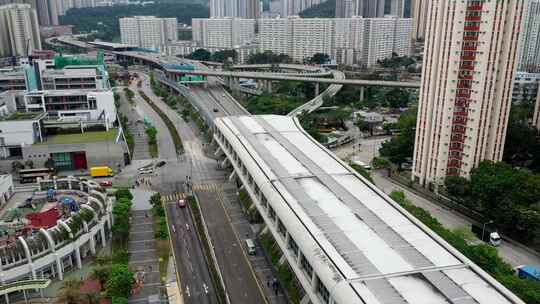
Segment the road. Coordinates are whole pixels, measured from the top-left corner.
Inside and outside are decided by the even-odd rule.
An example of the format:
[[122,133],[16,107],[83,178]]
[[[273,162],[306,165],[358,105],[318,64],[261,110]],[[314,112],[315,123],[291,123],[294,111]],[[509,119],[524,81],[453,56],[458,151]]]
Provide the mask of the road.
[[200,242],[196,233],[192,219],[187,208],[178,208],[175,203],[168,203],[166,206],[167,210],[168,222],[170,223],[171,239],[175,254],[177,270],[179,274],[183,292],[184,303],[199,303],[203,304],[218,303],[215,292],[201,246]]
[[[415,205],[425,209],[431,213],[436,218],[447,228],[452,229],[463,227],[470,227],[472,222],[471,219],[422,197],[402,186],[397,184],[387,177],[386,171],[374,170],[371,175],[376,185],[387,194],[393,191],[403,191],[411,202]],[[540,270],[540,256],[513,244],[504,241],[501,245],[496,248],[503,259],[513,267],[520,265],[533,265]],[[385,139],[375,138],[373,139],[362,140],[360,151],[355,154],[357,158],[365,163],[370,163],[374,155],[377,155],[381,144]]]
[[[163,102],[151,91],[148,78],[143,76],[142,89],[171,120],[175,126],[182,140],[185,152],[181,157],[189,166],[189,174],[193,179],[195,191],[200,199],[201,209],[207,224],[212,243],[231,303],[261,303],[265,302],[244,252],[242,241],[236,234],[232,227],[225,209],[220,200],[218,189],[223,184],[228,182],[224,172],[217,169],[217,160],[207,157],[201,139],[202,135],[196,128],[193,123],[187,123],[172,109]],[[203,104],[199,106],[204,111],[211,111],[212,116],[222,115],[226,113],[212,112],[211,108],[217,106],[216,99],[202,89],[192,89],[193,95]],[[222,103],[223,107],[237,109],[237,105]],[[174,218],[170,222],[175,222],[179,220]],[[219,93],[219,86],[214,90]]]

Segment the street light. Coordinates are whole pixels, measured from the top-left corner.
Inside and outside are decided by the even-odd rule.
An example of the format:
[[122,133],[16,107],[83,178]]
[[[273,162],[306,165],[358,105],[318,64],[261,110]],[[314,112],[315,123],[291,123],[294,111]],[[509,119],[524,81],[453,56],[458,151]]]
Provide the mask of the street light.
[[492,220],[489,221],[483,224],[482,233],[482,241],[484,241],[484,237],[485,229],[486,225],[494,223],[494,221]]

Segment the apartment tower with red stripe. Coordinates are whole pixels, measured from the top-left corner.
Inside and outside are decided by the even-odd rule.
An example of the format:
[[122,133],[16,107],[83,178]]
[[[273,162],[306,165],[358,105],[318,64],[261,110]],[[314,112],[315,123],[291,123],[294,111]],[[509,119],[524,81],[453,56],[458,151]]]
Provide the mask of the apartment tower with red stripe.
[[424,58],[418,110],[412,180],[435,191],[450,176],[468,177],[471,170],[484,160],[500,161],[502,158],[511,100],[514,77],[516,71],[524,0],[431,0],[428,8]]

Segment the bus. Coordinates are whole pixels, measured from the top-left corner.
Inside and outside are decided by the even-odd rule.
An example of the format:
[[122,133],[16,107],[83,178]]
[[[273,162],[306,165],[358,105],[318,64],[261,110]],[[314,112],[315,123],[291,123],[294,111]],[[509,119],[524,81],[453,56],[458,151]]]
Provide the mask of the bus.
[[37,177],[44,179],[50,178],[55,172],[55,170],[51,168],[37,168],[33,169],[21,169],[19,172],[20,183],[33,183],[37,182]]

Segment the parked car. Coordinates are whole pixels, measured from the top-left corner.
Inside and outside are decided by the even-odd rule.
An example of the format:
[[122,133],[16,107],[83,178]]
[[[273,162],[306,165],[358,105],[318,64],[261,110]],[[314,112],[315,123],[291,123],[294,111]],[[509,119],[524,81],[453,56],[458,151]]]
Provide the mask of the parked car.
[[156,164],[156,168],[159,168],[165,165],[166,163],[166,161],[160,161]]
[[220,111],[216,108],[213,108],[213,112],[217,113],[218,112]]
[[105,187],[111,187],[112,185],[112,181],[108,180],[103,180],[105,181],[100,181],[99,184],[100,186]]

